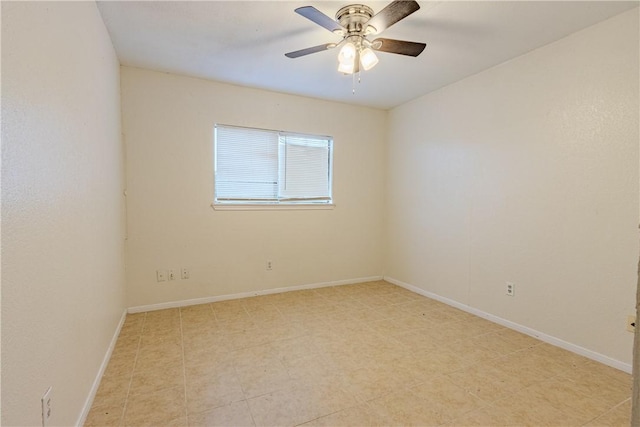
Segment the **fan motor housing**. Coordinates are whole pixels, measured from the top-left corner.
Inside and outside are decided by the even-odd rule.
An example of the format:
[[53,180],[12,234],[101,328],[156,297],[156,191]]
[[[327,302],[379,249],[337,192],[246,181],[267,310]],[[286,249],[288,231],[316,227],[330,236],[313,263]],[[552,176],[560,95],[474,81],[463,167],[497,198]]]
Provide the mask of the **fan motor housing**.
[[348,35],[362,34],[364,32],[365,28],[364,24],[374,15],[373,10],[368,6],[360,4],[355,4],[342,7],[336,14],[336,19],[347,31]]

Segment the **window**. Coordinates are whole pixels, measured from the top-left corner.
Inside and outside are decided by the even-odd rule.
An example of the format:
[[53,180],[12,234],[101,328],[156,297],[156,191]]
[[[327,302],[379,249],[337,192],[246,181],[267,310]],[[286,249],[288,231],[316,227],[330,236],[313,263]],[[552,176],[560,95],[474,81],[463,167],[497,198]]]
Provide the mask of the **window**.
[[214,206],[227,205],[332,205],[332,151],[333,141],[331,137],[299,134],[250,128],[237,127],[216,124],[214,134],[214,153],[215,185]]

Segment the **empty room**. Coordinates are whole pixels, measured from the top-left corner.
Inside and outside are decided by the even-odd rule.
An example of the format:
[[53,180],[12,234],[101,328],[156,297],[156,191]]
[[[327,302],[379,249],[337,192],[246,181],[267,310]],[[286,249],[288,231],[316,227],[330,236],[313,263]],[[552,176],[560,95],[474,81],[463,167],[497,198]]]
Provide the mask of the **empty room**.
[[640,37],[638,1],[376,1],[361,3],[315,1],[1,1],[1,422],[3,426],[617,426],[640,425],[640,397],[633,377],[640,220]]

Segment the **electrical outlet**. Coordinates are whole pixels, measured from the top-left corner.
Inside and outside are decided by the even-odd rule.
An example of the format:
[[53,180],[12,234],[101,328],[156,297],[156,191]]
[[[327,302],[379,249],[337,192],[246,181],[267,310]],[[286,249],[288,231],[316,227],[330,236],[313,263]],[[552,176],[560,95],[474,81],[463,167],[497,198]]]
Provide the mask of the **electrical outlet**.
[[167,280],[167,275],[166,271],[162,270],[158,270],[156,271],[157,275],[157,282],[163,282]]
[[168,270],[168,280],[171,281],[175,280],[176,279],[176,275],[173,269],[169,269],[171,270]]
[[628,315],[627,318],[626,326],[626,330],[633,333],[634,331],[635,333],[636,320],[636,316],[634,315]]
[[271,260],[268,260],[266,263],[266,270],[271,271],[273,268],[273,264]]
[[510,282],[506,282],[506,295],[510,296],[514,296],[515,290],[515,284]]
[[181,279],[185,280],[190,278],[190,273],[188,269],[186,268],[181,268]]
[[42,419],[42,427],[48,427],[49,423],[52,413],[52,387],[49,387],[43,395],[41,399]]

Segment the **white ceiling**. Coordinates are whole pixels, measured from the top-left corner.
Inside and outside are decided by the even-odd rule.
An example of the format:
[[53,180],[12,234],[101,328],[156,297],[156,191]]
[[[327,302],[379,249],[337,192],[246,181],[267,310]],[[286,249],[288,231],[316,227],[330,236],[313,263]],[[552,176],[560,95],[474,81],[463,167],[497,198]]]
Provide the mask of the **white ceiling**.
[[[104,1],[97,3],[121,64],[152,69],[292,94],[388,109],[544,45],[638,5],[638,1],[442,1],[438,2],[420,1],[421,9],[382,33],[381,37],[423,42],[428,43],[425,51],[417,58],[379,52],[380,62],[374,69],[361,73],[361,81],[352,94],[353,78],[337,72],[337,50],[331,50],[293,59],[286,58],[283,53],[321,44],[339,41],[339,37],[294,12],[295,7],[311,5],[333,18],[340,7],[356,2],[310,1]],[[367,1],[377,13],[389,2]]]

